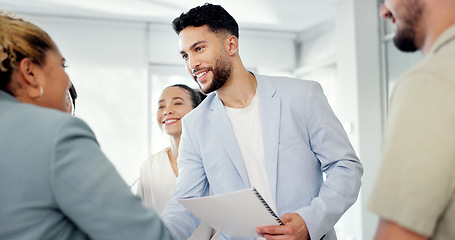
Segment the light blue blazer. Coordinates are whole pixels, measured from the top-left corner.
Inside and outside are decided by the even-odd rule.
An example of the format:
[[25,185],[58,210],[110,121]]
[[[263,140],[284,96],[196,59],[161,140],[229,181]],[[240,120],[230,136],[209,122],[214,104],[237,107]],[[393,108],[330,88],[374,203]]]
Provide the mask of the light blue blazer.
[[31,239],[65,240],[98,239],[114,240],[137,239],[170,240],[171,236],[157,214],[153,210],[144,208],[139,198],[133,195],[114,167],[101,151],[93,133],[83,121],[62,112],[19,102],[12,96],[0,90],[0,239],[16,240]]
[[[304,219],[308,227],[311,239],[337,239],[333,227],[346,210],[356,201],[361,184],[363,168],[351,145],[343,128],[331,109],[318,82],[287,78],[256,75],[258,85],[259,103],[263,135],[266,167],[271,190],[274,198],[279,216],[289,213],[296,212]],[[184,117],[178,160],[179,176],[173,199],[167,205],[162,215],[163,220],[176,239],[186,239],[196,227],[199,221],[181,205],[176,200],[209,195],[209,186],[213,195],[231,192],[250,187],[241,152],[228,116],[220,99],[213,93],[208,96],[204,102]],[[246,239],[231,237],[221,233],[220,239]],[[323,172],[327,174],[323,181]]]

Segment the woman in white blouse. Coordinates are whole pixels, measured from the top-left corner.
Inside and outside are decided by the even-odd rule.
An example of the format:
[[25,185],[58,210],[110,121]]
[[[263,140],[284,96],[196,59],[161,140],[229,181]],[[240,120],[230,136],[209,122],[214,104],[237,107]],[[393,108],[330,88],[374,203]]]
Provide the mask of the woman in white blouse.
[[[153,208],[160,214],[162,213],[166,204],[172,197],[178,174],[178,170],[177,161],[180,138],[182,131],[181,119],[189,112],[197,106],[206,97],[201,92],[182,84],[175,84],[164,89],[158,101],[157,120],[162,131],[170,136],[171,146],[153,155],[142,164],[140,172],[140,178],[138,184],[137,193],[142,199],[144,205]],[[195,239],[199,240],[210,239],[212,235],[212,229],[202,222],[189,239]]]

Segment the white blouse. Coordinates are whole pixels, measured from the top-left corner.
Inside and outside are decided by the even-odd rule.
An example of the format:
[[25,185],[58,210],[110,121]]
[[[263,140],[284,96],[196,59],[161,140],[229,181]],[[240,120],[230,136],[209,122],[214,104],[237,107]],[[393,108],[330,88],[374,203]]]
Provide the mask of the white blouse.
[[[168,201],[172,198],[176,182],[176,176],[172,168],[170,160],[167,153],[170,148],[167,148],[153,155],[142,164],[140,171],[140,178],[138,182],[137,195],[141,197],[144,206],[153,208],[161,215]],[[202,222],[189,239],[192,240],[199,240],[210,239],[212,234],[212,229],[207,225]]]
[[137,195],[139,195],[142,199],[144,206],[153,208],[160,214],[162,213],[166,204],[172,197],[176,183],[176,177],[171,165],[167,152],[170,148],[167,148],[153,155],[142,164],[140,171],[140,178],[138,182]]

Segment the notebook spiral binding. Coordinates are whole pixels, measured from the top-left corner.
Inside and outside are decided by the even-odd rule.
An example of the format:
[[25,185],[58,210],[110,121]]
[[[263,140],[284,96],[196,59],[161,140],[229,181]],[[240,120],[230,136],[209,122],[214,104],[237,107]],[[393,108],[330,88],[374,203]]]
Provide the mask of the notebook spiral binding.
[[274,212],[267,203],[256,189],[257,188],[253,188],[253,190],[256,195],[262,203],[270,213],[276,220],[280,225],[284,225],[280,219]]

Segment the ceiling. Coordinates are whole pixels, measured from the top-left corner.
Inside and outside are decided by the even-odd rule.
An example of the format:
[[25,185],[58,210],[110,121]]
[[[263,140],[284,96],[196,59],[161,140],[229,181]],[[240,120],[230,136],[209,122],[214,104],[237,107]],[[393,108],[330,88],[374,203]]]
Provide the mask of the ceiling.
[[[187,11],[193,7],[204,4],[208,0],[13,0],[0,0],[0,9],[22,14],[45,15],[64,17],[130,21],[136,21],[168,24],[181,13]],[[222,5],[238,22],[241,28],[248,29],[300,32],[306,29],[333,18],[335,14],[336,4],[339,0],[214,0],[210,3]]]

